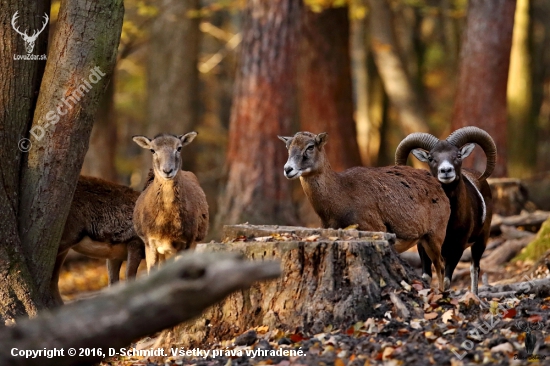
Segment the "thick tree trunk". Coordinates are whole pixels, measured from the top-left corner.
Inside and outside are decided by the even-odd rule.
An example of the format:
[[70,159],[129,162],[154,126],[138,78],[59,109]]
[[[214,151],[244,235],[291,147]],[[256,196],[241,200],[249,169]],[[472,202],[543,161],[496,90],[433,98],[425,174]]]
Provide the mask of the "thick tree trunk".
[[334,170],[341,171],[351,167],[361,165],[361,161],[356,136],[356,131],[353,115],[353,97],[352,93],[349,24],[348,7],[330,8],[326,9],[319,13],[313,12],[306,7],[302,12],[301,35],[302,39],[298,72],[300,82],[298,97],[301,130],[308,131],[315,133],[328,132],[330,141],[326,148],[330,163]]
[[61,1],[56,31],[51,47],[34,115],[30,138],[33,144],[22,167],[20,191],[21,197],[19,205],[19,231],[26,260],[42,300],[46,303],[50,302],[49,284],[61,234],[68,214],[72,197],[87,148],[96,110],[115,63],[124,12],[122,0],[103,0],[92,2],[81,0]]
[[395,107],[399,117],[399,121],[405,134],[416,132],[428,132],[425,112],[420,99],[416,92],[408,74],[403,61],[400,56],[393,26],[393,15],[389,5],[388,0],[369,0],[369,19],[370,25],[371,47],[379,74],[382,80],[384,88],[393,107]]
[[115,161],[117,146],[117,129],[116,112],[114,106],[115,86],[114,73],[103,96],[95,118],[95,122],[92,130],[89,147],[82,168],[81,174],[97,177],[113,182],[117,182],[118,178],[115,165]]
[[293,103],[295,87],[296,47],[297,29],[299,24],[300,2],[296,0],[276,0],[270,1],[250,0],[245,11],[240,65],[237,74],[229,134],[229,144],[227,162],[228,181],[220,197],[219,211],[215,227],[220,228],[222,223],[237,223],[241,222],[290,224],[296,222],[297,218],[291,199],[291,183],[283,176],[283,168],[287,157],[284,145],[277,139],[277,135],[290,135],[293,116]]
[[378,314],[383,310],[374,308],[381,300],[383,294],[406,285],[402,281],[410,283],[415,277],[409,267],[404,265],[389,243],[394,241],[394,234],[365,232],[352,230],[312,229],[293,227],[235,225],[225,227],[224,244],[199,244],[197,252],[241,252],[245,258],[260,260],[280,259],[284,275],[276,280],[254,285],[251,289],[235,293],[222,302],[210,308],[198,319],[190,323],[180,325],[170,332],[165,331],[161,344],[165,347],[171,345],[190,347],[231,338],[253,327],[262,326],[290,331],[298,329],[314,334],[322,331],[325,326],[343,327]]
[[[229,254],[206,254],[186,253],[174,262],[168,264],[161,269],[130,284],[122,284],[108,290],[105,294],[90,300],[70,304],[50,313],[46,312],[37,318],[20,322],[16,327],[6,328],[0,331],[0,364],[4,366],[26,365],[54,366],[90,364],[102,360],[99,350],[106,356],[111,348],[118,351],[136,339],[198,316],[203,310],[221,300],[234,291],[246,289],[256,281],[275,278],[281,274],[279,263],[273,262],[245,262],[241,259]],[[14,348],[21,350],[45,350],[64,349],[64,354],[49,358],[43,356],[35,358],[13,357],[11,353]],[[76,348],[77,355],[69,355],[69,348]],[[86,356],[80,354],[81,347],[88,349]]]
[[[192,131],[197,124],[199,113],[199,81],[197,68],[201,33],[199,27],[200,18],[190,15],[200,7],[199,0],[168,0],[161,3],[159,16],[154,20],[151,30],[149,45],[147,73],[147,103],[149,124],[147,134],[151,137],[161,133],[183,134]],[[182,169],[187,170],[193,170],[193,149],[188,149],[182,156]],[[145,158],[150,166],[150,153]]]
[[[494,138],[498,151],[497,164],[492,176],[497,177],[507,176],[507,127],[507,107],[506,94],[514,20],[514,15],[516,4],[515,0],[470,0],[463,43],[460,55],[459,78],[452,122],[452,130],[471,125],[477,126],[487,131]],[[482,152],[476,151],[465,163],[467,167],[472,167],[482,172],[485,167],[485,158]]]
[[[11,0],[0,2],[0,74],[0,162],[0,178],[2,182],[0,186],[0,326],[6,322],[12,322],[16,317],[35,314],[40,305],[40,301],[35,290],[35,285],[24,259],[17,224],[20,180],[19,172],[22,154],[29,147],[28,141],[23,139],[32,120],[33,112],[46,61],[15,60],[16,55],[26,55],[25,43],[22,37],[11,26],[12,17],[18,12],[16,23],[20,31],[29,30],[28,34],[40,29],[44,21],[43,14],[49,14],[50,1],[40,1],[28,3],[24,1]],[[46,27],[37,39],[33,51],[33,55],[41,55],[46,53],[49,27]]]

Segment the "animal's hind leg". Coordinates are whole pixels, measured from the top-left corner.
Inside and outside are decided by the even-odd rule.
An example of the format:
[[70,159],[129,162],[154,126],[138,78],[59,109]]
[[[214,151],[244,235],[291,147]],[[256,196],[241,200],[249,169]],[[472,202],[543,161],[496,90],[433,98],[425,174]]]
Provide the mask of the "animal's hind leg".
[[67,255],[69,250],[65,250],[65,251],[58,253],[54,267],[53,273],[52,274],[52,278],[50,282],[50,290],[53,301],[56,306],[60,306],[64,304],[60,294],[58,284],[60,271]]
[[466,238],[455,238],[455,239],[444,242],[442,249],[442,253],[445,260],[445,289],[450,288],[450,284],[452,279],[453,273],[462,256],[463,252],[463,244],[466,240]]
[[478,295],[478,285],[480,270],[480,261],[483,254],[485,250],[486,245],[486,241],[483,237],[474,242],[471,248],[472,259],[472,263],[470,268],[471,284],[471,291]]
[[422,273],[422,277],[430,286],[432,279],[432,262],[431,260],[424,249],[424,248],[420,243],[418,245],[417,243],[417,248],[421,261]]
[[128,254],[126,268],[126,277],[127,281],[136,277],[137,271],[142,259],[145,257],[144,244],[139,240],[134,240],[128,244]]
[[445,290],[444,279],[444,261],[441,255],[441,246],[431,235],[427,235],[420,241],[427,255],[432,261],[436,271],[436,276],[438,280],[438,286],[441,292]]
[[123,260],[117,259],[107,259],[108,279],[109,286],[110,286],[119,281],[119,276],[121,265],[122,267]]

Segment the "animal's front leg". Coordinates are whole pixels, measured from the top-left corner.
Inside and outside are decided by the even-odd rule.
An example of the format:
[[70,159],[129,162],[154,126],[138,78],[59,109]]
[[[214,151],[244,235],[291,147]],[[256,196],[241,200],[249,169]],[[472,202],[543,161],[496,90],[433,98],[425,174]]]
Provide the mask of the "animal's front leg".
[[145,253],[148,275],[152,269],[158,264],[159,260],[159,254],[156,247],[154,240],[150,240],[145,242]]

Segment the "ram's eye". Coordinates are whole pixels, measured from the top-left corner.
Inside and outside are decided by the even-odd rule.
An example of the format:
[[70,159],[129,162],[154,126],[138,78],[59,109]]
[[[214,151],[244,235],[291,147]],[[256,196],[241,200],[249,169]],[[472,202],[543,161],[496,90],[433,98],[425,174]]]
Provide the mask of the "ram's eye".
[[314,146],[313,145],[309,145],[311,146],[308,146],[306,150],[309,151],[313,151]]
[[459,152],[457,155],[458,160],[459,159],[463,158],[462,157],[462,156]]
[[151,149],[150,150],[154,155],[155,151],[156,150]]
[[178,152],[180,152],[182,147],[180,145],[177,149]]
[[432,156],[428,156],[428,160],[429,162],[433,162],[433,157]]

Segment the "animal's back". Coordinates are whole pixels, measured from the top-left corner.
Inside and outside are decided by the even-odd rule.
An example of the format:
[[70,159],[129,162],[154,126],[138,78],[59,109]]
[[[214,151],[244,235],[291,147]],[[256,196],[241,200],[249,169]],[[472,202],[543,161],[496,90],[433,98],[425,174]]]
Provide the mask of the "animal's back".
[[353,187],[346,192],[352,192],[358,197],[350,197],[366,210],[360,213],[363,221],[371,223],[378,221],[387,231],[395,233],[399,238],[414,238],[431,231],[441,225],[446,226],[450,213],[449,201],[439,183],[428,171],[413,168],[406,166],[390,166],[377,168],[357,167],[349,169],[339,174],[343,185]]

